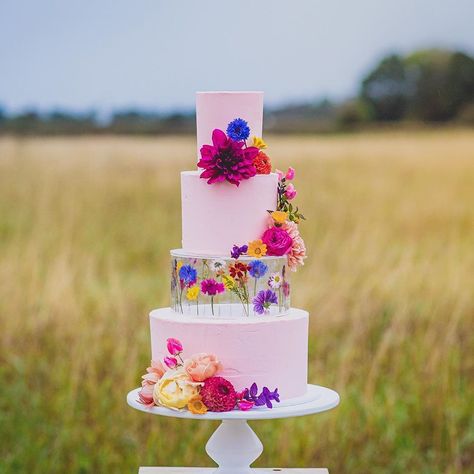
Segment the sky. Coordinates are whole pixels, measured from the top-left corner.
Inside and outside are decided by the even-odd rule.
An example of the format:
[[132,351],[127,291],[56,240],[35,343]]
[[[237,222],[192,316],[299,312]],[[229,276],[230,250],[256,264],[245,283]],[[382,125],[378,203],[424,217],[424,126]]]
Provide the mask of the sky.
[[153,110],[191,109],[194,104],[194,95],[196,90],[264,90],[266,104],[274,105],[323,97],[342,99],[357,93],[359,81],[386,53],[407,53],[415,49],[430,47],[458,48],[474,54],[474,2],[470,0],[285,0],[28,0],[0,0],[0,106],[12,112],[35,108],[41,111],[56,108],[84,111],[94,109],[106,113],[117,109],[135,107]]

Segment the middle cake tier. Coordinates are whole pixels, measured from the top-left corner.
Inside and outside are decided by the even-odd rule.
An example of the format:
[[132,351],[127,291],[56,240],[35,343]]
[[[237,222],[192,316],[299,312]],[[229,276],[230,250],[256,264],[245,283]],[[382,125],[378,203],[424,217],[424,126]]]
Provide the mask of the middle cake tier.
[[259,317],[266,315],[280,316],[287,313],[290,307],[290,273],[287,268],[287,256],[272,256],[257,258],[242,255],[237,259],[229,257],[209,257],[190,254],[183,249],[171,250],[171,307],[176,312],[189,316],[201,318],[206,317],[224,319],[231,319],[245,317]]
[[205,179],[200,178],[201,171],[186,171],[181,173],[182,223],[182,248],[188,252],[204,255],[229,255],[233,245],[243,245],[260,238],[269,225],[269,215],[267,211],[272,211],[276,209],[278,188],[278,177],[277,173],[259,174],[250,179],[241,182],[238,187],[227,182],[220,182],[209,185]]

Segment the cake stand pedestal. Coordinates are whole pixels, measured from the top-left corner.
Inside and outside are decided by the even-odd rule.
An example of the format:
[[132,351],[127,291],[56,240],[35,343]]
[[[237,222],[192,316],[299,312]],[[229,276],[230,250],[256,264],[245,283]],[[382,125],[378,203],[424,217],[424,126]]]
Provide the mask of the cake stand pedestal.
[[263,445],[255,433],[248,424],[247,420],[258,420],[294,417],[314,414],[332,409],[339,404],[339,395],[331,389],[315,385],[308,385],[307,395],[298,400],[298,404],[279,406],[276,402],[273,409],[261,408],[254,408],[245,412],[236,410],[222,413],[210,412],[203,415],[195,415],[186,410],[177,411],[162,407],[156,407],[148,408],[138,402],[138,393],[140,389],[135,389],[128,393],[127,402],[132,408],[151,414],[172,417],[202,420],[221,420],[221,423],[206,444],[206,453],[219,465],[214,474],[247,474],[256,473],[260,470],[250,468],[250,465],[263,453]]

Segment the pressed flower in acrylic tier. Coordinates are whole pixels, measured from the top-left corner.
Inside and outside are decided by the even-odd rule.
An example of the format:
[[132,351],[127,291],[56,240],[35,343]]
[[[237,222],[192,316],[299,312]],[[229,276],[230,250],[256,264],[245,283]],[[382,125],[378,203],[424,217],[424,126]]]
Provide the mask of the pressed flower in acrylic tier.
[[186,296],[189,301],[197,301],[199,294],[200,290],[198,286],[192,286],[194,287],[189,288],[186,293]]
[[250,134],[250,128],[247,122],[239,117],[228,124],[226,131],[228,137],[235,141],[246,141]]
[[268,267],[265,263],[260,260],[253,260],[248,264],[250,276],[254,278],[254,296],[256,296],[257,292],[257,283],[258,279],[262,278],[267,272],[268,271]]
[[222,280],[226,289],[232,293],[235,294],[242,304],[245,315],[248,316],[249,314],[249,301],[248,292],[246,284],[246,278],[244,282],[241,278],[237,280],[230,275],[222,275]]
[[252,257],[257,258],[264,257],[267,253],[267,245],[261,240],[263,239],[258,239],[251,242],[249,242],[248,247],[247,254]]
[[210,266],[211,270],[215,273],[218,274],[223,274],[226,268],[226,261],[222,259],[216,259],[211,261]]
[[278,289],[280,288],[283,281],[283,280],[282,276],[280,272],[276,272],[276,273],[271,274],[268,281],[268,285],[273,289]]
[[201,173],[200,177],[206,179],[208,184],[226,181],[239,187],[240,182],[255,176],[256,170],[253,161],[259,150],[255,147],[244,147],[244,141],[236,141],[228,137],[222,130],[214,129],[212,136],[213,145],[203,145],[200,151],[201,157],[197,165],[205,170]]
[[181,313],[183,313],[182,298],[184,288],[190,288],[197,283],[197,270],[191,265],[185,265],[184,266],[182,262],[178,262],[177,267],[177,271],[179,279],[180,285],[180,290],[178,296],[178,300]]
[[253,300],[254,310],[258,315],[267,314],[271,311],[269,309],[272,304],[278,304],[278,299],[274,291],[269,289],[267,290],[262,290],[258,292],[257,296]]
[[214,297],[218,294],[223,293],[225,290],[224,284],[216,281],[215,279],[206,279],[201,282],[201,292],[206,295],[210,296],[211,302],[211,310],[213,316],[214,314]]
[[190,265],[182,265],[179,270],[179,277],[185,286],[189,287],[196,283],[197,279],[197,270],[193,267]]
[[235,279],[240,280],[246,282],[247,280],[248,265],[244,263],[240,262],[235,262],[234,264],[230,265],[229,270],[230,275]]

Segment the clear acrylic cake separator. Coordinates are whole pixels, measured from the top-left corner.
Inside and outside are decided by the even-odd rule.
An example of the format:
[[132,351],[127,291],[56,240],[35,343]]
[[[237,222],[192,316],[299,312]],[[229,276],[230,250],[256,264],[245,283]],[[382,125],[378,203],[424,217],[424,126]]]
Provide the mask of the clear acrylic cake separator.
[[308,401],[293,405],[287,405],[280,407],[276,405],[273,409],[263,408],[255,408],[245,412],[236,410],[222,413],[210,412],[203,415],[195,415],[188,411],[177,411],[162,407],[156,407],[148,408],[138,402],[139,388],[127,393],[127,403],[133,408],[146,413],[163,416],[201,420],[221,420],[221,423],[206,444],[206,452],[218,466],[215,473],[220,474],[250,474],[256,472],[249,466],[263,453],[263,445],[259,438],[248,424],[248,420],[276,419],[309,415],[326,411],[338,406],[340,399],[338,393],[326,387],[308,384]]

